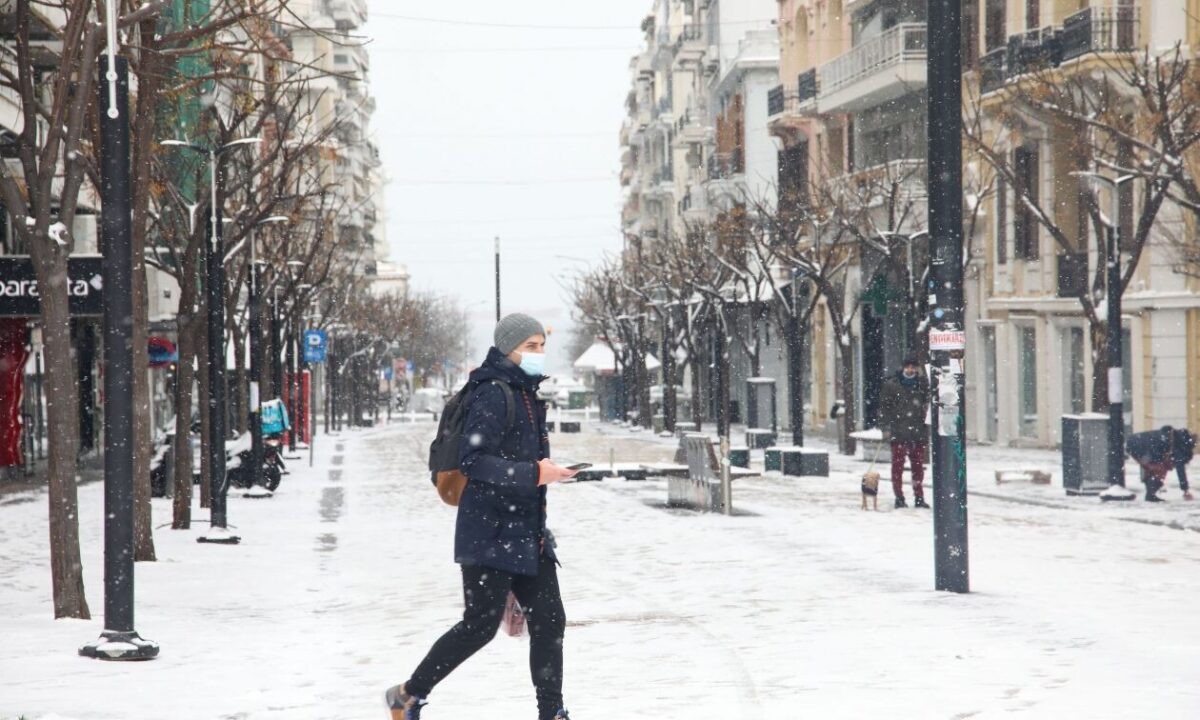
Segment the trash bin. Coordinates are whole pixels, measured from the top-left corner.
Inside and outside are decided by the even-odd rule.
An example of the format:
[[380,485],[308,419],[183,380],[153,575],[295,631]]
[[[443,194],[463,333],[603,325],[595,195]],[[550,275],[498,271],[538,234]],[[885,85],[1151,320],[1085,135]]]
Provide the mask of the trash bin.
[[1108,486],[1108,415],[1095,413],[1062,416],[1062,441],[1063,485],[1067,495],[1097,495]]

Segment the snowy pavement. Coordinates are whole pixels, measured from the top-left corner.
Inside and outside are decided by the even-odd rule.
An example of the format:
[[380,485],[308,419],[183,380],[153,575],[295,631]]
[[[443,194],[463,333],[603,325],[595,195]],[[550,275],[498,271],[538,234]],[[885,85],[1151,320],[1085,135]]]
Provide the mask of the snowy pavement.
[[[835,457],[831,479],[756,478],[736,481],[734,518],[666,510],[664,483],[615,480],[553,487],[549,519],[558,537],[567,614],[566,695],[574,718],[773,718],[1191,718],[1200,716],[1200,533],[1174,528],[1197,522],[1191,506],[1111,508],[1065,500],[1060,489],[995,487],[989,466],[1038,457],[1022,451],[987,451],[973,462],[970,519],[972,595],[932,592],[932,536],[928,511],[860,511],[856,478],[866,464]],[[382,719],[381,690],[405,677],[430,644],[461,613],[461,587],[451,556],[454,510],[441,505],[421,468],[432,424],[397,425],[318,439],[315,466],[296,460],[276,497],[266,500],[230,498],[230,519],[245,539],[236,547],[198,545],[199,531],[170,531],[168,500],[155,500],[159,562],[137,565],[137,629],[163,646],[159,660],[141,664],[105,663],[76,657],[77,646],[96,638],[102,626],[101,485],[80,488],[86,583],[95,621],[53,621],[49,600],[44,495],[6,497],[0,511],[0,718]],[[453,675],[430,697],[429,718],[534,718],[524,641],[501,636]],[[665,459],[671,448],[658,440],[588,426],[582,435],[553,437],[557,457],[579,459]]]

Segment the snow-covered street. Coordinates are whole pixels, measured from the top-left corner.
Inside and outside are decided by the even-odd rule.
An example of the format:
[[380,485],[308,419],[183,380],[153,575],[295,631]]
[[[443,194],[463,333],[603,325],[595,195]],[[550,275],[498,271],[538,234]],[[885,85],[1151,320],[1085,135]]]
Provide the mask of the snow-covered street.
[[[1067,509],[978,495],[971,498],[971,595],[933,592],[931,517],[926,511],[891,511],[889,489],[881,492],[880,512],[861,512],[856,477],[865,464],[836,458],[831,479],[764,478],[737,480],[734,517],[666,510],[664,483],[616,480],[558,485],[550,491],[550,523],[559,539],[567,614],[566,697],[574,718],[779,718],[1192,718],[1200,715],[1200,614],[1200,533],[1185,528],[1198,517],[1180,504],[1134,523],[1142,503],[1115,511],[1091,499]],[[441,504],[422,469],[432,424],[402,424],[317,438],[315,464],[294,460],[277,496],[266,501],[230,496],[229,519],[245,539],[236,547],[198,545],[200,526],[182,533],[169,530],[169,500],[155,500],[159,562],[137,565],[137,629],[163,647],[159,659],[138,665],[79,659],[76,647],[97,637],[102,625],[101,485],[81,487],[81,532],[92,622],[51,619],[44,494],[6,496],[0,504],[0,718],[383,719],[382,689],[404,679],[431,643],[461,612],[460,576],[451,556],[454,510]],[[524,641],[501,636],[437,688],[425,713],[430,718],[534,717]],[[668,445],[586,425],[583,435],[552,437],[557,458],[606,462],[610,448],[644,462],[670,456]],[[1016,451],[981,451],[980,469]],[[1014,493],[978,482],[981,491]],[[1059,487],[1044,492],[1065,504]]]

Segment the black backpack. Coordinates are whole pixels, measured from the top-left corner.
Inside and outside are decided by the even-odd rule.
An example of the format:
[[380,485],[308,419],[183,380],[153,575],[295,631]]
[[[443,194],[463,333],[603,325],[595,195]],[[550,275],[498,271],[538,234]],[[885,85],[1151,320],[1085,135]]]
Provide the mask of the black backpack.
[[[436,435],[429,448],[429,469],[431,473],[431,480],[444,502],[452,506],[457,506],[468,479],[461,471],[459,465],[459,456],[465,422],[468,414],[471,396],[481,383],[469,380],[446,404],[443,410]],[[506,407],[505,432],[511,431],[515,420],[515,400],[512,390],[507,383],[497,380],[488,381],[500,388],[504,396]]]

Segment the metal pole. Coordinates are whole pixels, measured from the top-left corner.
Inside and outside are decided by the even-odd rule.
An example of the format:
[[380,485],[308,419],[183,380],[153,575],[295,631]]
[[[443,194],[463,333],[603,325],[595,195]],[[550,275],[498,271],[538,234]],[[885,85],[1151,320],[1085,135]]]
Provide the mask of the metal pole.
[[928,168],[929,223],[932,267],[930,325],[940,336],[933,355],[932,412],[933,427],[932,470],[933,479],[936,589],[962,593],[969,592],[965,426],[962,400],[965,387],[961,157],[962,103],[960,40],[961,12],[959,0],[928,0],[928,26],[940,29],[928,39]]
[[1121,315],[1122,311],[1122,291],[1120,245],[1120,183],[1131,180],[1133,176],[1125,176],[1112,184],[1112,207],[1111,224],[1108,234],[1107,313],[1108,336],[1107,341],[1109,411],[1109,453],[1108,464],[1110,485],[1125,486],[1124,465],[1123,359]]
[[262,485],[264,456],[261,407],[261,383],[263,366],[261,332],[261,303],[259,295],[260,271],[256,261],[254,230],[251,230],[250,245],[251,255],[248,332],[250,349],[250,428],[252,445],[251,452],[251,485]]
[[210,214],[211,236],[207,249],[208,351],[208,362],[210,370],[210,393],[209,397],[210,435],[209,455],[211,502],[211,515],[209,532],[197,538],[199,543],[237,544],[240,537],[229,532],[227,528],[226,479],[226,441],[224,307],[223,233],[219,185],[222,179],[218,163],[219,157],[216,149],[210,149]]
[[501,318],[501,281],[500,258],[500,239],[497,235],[495,238],[495,292],[496,314],[496,321],[499,322]]
[[[101,167],[104,330],[105,449],[104,466],[105,604],[104,629],[99,639],[78,649],[81,656],[110,660],[143,660],[157,657],[159,645],[141,638],[134,629],[134,431],[132,327],[127,320],[133,316],[133,299],[130,155],[128,112],[128,67],[126,58],[114,58],[112,43],[107,56],[101,60],[100,70],[109,83],[100,87],[102,151]],[[109,13],[110,27],[114,22],[114,12]]]

